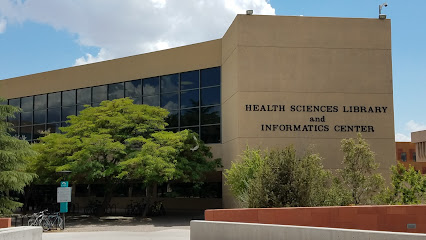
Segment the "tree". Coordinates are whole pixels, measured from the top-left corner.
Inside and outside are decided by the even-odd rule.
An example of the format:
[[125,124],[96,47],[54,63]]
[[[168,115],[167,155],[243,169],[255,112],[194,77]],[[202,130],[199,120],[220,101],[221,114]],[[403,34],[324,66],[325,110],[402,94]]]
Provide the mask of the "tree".
[[422,175],[420,172],[415,170],[413,166],[410,166],[407,170],[402,163],[398,163],[398,165],[391,167],[392,174],[391,179],[392,186],[390,190],[389,198],[388,203],[393,204],[418,204],[422,203],[425,199],[426,195],[426,176]]
[[[99,214],[103,213],[110,201],[117,184],[125,179],[135,179],[143,181],[150,186],[154,183],[161,182],[180,177],[187,177],[185,170],[193,171],[193,175],[202,175],[205,169],[214,170],[213,164],[204,159],[211,156],[209,149],[203,145],[202,150],[190,155],[201,157],[204,161],[194,158],[185,159],[185,149],[189,148],[188,131],[176,133],[164,131],[166,124],[165,119],[168,114],[167,110],[157,107],[133,104],[133,100],[127,99],[117,99],[115,100],[102,102],[99,107],[88,107],[80,112],[79,116],[70,116],[68,122],[70,126],[60,128],[63,134],[53,133],[41,138],[40,143],[34,145],[34,149],[40,153],[33,162],[33,168],[48,180],[52,173],[63,170],[71,170],[70,178],[76,183],[105,183],[104,199]],[[194,165],[193,159],[199,160],[200,165]]]
[[373,172],[378,168],[378,164],[375,161],[375,154],[370,148],[368,143],[363,139],[361,134],[359,132],[356,138],[343,139],[341,142],[341,149],[344,154],[343,162],[344,168],[338,171],[345,187],[350,192],[352,204],[366,204],[371,203],[374,196],[383,190],[384,180],[380,174]]
[[[0,215],[4,215],[11,214],[13,210],[23,205],[10,196],[10,191],[18,192],[22,192],[25,186],[29,184],[36,176],[36,175],[25,171],[28,163],[27,158],[35,154],[31,149],[30,144],[26,141],[11,136],[9,132],[13,131],[11,123],[6,122],[6,118],[13,118],[15,113],[20,111],[18,108],[7,105],[0,105]],[[2,98],[0,101],[4,101]]]
[[289,146],[282,150],[271,150],[262,152],[259,150],[254,150],[247,148],[242,157],[241,162],[237,163],[233,163],[230,169],[225,171],[226,183],[235,197],[246,207],[268,207],[301,206],[341,205],[344,198],[339,192],[335,191],[338,187],[333,188],[334,185],[331,173],[323,169],[321,157],[317,154],[307,153],[301,158],[296,156],[296,152],[293,146]]

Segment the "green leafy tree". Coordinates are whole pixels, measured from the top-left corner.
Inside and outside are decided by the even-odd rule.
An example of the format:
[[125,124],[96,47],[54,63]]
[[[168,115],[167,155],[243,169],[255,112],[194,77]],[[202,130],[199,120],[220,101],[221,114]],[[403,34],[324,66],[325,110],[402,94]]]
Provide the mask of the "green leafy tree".
[[407,170],[402,163],[398,163],[398,165],[391,167],[392,174],[391,178],[392,186],[390,190],[389,198],[388,203],[393,204],[419,204],[424,202],[426,195],[426,176],[422,175],[420,172],[415,170],[413,166],[410,166]]
[[[12,125],[5,120],[8,118],[14,118],[14,113],[19,112],[19,109],[15,107],[7,105],[0,105],[0,215],[5,215],[10,214],[18,207],[23,205],[10,196],[10,191],[18,192],[22,192],[25,186],[29,184],[37,175],[26,172],[26,169],[28,164],[27,157],[34,155],[36,153],[31,150],[30,144],[26,141],[11,136],[9,132],[13,132]],[[2,98],[0,101],[4,101]]]
[[[34,144],[34,149],[39,153],[33,162],[33,168],[42,175],[45,181],[52,181],[52,173],[63,170],[68,170],[72,171],[69,177],[76,183],[105,183],[104,199],[99,214],[107,207],[118,184],[125,179],[143,180],[150,188],[155,183],[162,182],[180,177],[184,178],[189,175],[184,175],[188,169],[193,171],[192,175],[202,175],[204,169],[213,170],[214,164],[204,160],[211,155],[208,147],[202,145],[202,151],[197,151],[188,158],[185,158],[185,149],[189,149],[188,131],[177,133],[168,132],[164,131],[166,124],[165,119],[169,112],[162,108],[145,105],[136,105],[129,99],[118,99],[102,102],[99,107],[87,107],[77,116],[70,116],[68,122],[70,126],[60,128],[63,134],[53,133],[41,138],[39,144]],[[201,165],[191,168],[195,164],[193,160],[198,160]],[[196,157],[203,157],[203,161]]]
[[370,148],[369,144],[363,139],[361,134],[359,132],[356,138],[343,139],[341,142],[341,149],[344,154],[343,162],[344,168],[338,171],[340,174],[341,179],[346,189],[350,192],[351,200],[351,204],[371,204],[375,196],[384,190],[384,178],[378,173],[373,172],[378,168],[378,164],[375,161],[375,154]]

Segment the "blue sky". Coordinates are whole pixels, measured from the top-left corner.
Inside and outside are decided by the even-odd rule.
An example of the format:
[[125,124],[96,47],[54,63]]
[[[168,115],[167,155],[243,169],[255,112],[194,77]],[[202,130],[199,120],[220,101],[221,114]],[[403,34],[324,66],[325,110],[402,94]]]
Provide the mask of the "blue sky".
[[[374,18],[378,16],[378,5],[385,2],[376,0],[285,0],[226,0],[207,1],[191,0],[150,0],[136,1],[78,0],[68,1],[46,0],[0,0],[0,79],[4,79],[41,72],[163,49],[219,38],[223,35],[237,13],[244,13],[244,9],[254,9],[255,14],[299,15],[308,16]],[[426,21],[422,14],[426,11],[426,0],[387,0],[389,6],[382,11],[392,20],[392,42],[395,130],[397,140],[409,141],[410,131],[426,130],[426,113],[424,105],[426,101]],[[214,19],[206,12],[215,12]]]

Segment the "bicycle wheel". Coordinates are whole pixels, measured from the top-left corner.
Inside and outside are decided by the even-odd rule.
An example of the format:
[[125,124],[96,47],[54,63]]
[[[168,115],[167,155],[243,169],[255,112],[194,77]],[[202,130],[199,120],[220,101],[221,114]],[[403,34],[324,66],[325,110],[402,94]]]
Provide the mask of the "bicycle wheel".
[[42,219],[40,224],[42,227],[44,232],[45,231],[49,231],[50,229],[50,223],[46,220]]
[[36,219],[29,219],[28,222],[28,226],[36,226]]
[[64,230],[64,222],[62,218],[58,216],[57,218],[58,222],[58,225],[61,230]]

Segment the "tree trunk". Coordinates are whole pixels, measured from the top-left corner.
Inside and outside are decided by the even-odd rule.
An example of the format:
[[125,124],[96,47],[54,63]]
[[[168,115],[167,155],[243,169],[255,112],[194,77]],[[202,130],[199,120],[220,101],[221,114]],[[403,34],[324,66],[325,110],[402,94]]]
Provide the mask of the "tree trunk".
[[151,208],[153,200],[155,200],[157,196],[156,192],[157,188],[157,184],[156,183],[152,183],[147,186],[146,197],[145,204],[145,208],[142,215],[142,218],[145,218],[149,212],[149,211]]
[[107,211],[109,205],[112,199],[112,195],[115,188],[113,184],[107,184],[105,185],[109,187],[106,187],[103,201],[99,209],[97,209],[96,214],[98,216],[104,216]]

